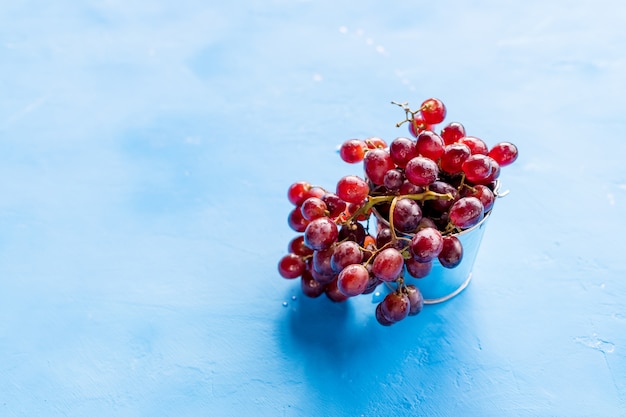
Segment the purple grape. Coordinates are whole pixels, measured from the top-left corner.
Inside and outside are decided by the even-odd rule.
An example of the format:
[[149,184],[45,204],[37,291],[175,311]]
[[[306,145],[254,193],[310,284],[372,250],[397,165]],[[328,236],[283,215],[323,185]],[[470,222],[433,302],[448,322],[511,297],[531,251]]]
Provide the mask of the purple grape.
[[416,201],[407,198],[403,198],[396,201],[395,207],[393,211],[393,220],[395,229],[405,233],[413,232],[417,227],[422,217],[422,213],[421,209]]
[[410,309],[408,315],[413,316],[418,314],[422,311],[424,304],[424,300],[422,295],[420,291],[416,286],[412,285],[407,285],[405,289],[409,300],[410,305]]
[[438,258],[442,266],[449,268],[454,268],[460,264],[462,260],[463,256],[463,248],[461,243],[459,239],[455,236],[443,236],[443,246]]

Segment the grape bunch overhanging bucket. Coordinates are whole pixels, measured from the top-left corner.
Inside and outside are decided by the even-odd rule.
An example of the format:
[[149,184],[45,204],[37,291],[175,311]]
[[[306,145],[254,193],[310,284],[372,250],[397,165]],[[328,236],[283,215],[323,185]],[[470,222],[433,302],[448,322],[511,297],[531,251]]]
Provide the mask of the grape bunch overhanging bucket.
[[346,140],[339,148],[340,159],[350,164],[362,163],[363,175],[347,175],[339,179],[334,188],[329,189],[302,181],[295,182],[288,188],[287,197],[293,207],[288,216],[288,225],[298,234],[289,242],[288,253],[279,260],[278,271],[285,279],[299,279],[303,295],[315,298],[324,295],[334,302],[345,302],[354,297],[373,293],[382,285],[388,290],[373,312],[379,324],[388,326],[419,313],[424,305],[446,301],[460,293],[472,280],[472,270],[488,220],[492,214],[496,198],[507,194],[499,192],[501,168],[514,162],[518,155],[517,147],[509,141],[498,142],[490,148],[481,138],[468,135],[461,123],[451,122],[438,129],[446,115],[446,108],[440,100],[432,98],[423,102],[417,110],[411,110],[407,103],[395,103],[405,111],[405,119],[395,126],[407,123],[412,138],[398,137],[389,143],[378,137]]

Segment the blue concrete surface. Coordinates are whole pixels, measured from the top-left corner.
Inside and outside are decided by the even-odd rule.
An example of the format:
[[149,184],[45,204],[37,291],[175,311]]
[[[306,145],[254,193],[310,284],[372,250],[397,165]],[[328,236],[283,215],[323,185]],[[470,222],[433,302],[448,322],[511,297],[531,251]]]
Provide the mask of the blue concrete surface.
[[[626,265],[624,261],[626,174],[625,165],[626,3],[608,0],[497,2],[339,2],[323,1],[215,2],[23,0],[0,4],[0,416],[626,416]],[[390,140],[407,132],[393,127],[402,115],[390,100],[417,102],[434,95],[448,104],[448,120],[456,120],[491,144],[501,140],[515,141],[522,153],[515,165],[503,169],[503,186],[512,192],[499,202],[486,230],[470,286],[458,297],[388,329],[374,323],[372,298],[362,297],[345,305],[301,297],[297,283],[280,278],[275,267],[293,234],[288,228],[286,190],[291,181],[306,180],[331,187],[343,175],[361,171],[340,162],[334,150],[344,139],[377,135]]]

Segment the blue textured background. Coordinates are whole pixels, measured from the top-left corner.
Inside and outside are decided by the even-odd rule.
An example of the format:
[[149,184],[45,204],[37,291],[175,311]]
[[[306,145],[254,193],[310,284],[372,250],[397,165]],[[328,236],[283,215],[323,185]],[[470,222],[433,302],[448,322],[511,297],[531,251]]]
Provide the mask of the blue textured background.
[[[405,416],[626,416],[625,144],[626,2],[605,0],[498,2],[418,2],[250,1],[229,5],[214,1],[21,1],[0,4],[0,416]],[[389,100],[418,102],[433,95],[448,105],[448,116],[490,144],[509,139],[522,151],[516,164],[503,170],[503,186],[512,192],[499,202],[487,229],[470,286],[458,297],[388,329],[374,323],[372,298],[362,297],[345,305],[301,297],[297,282],[280,279],[275,267],[293,234],[288,228],[286,190],[291,181],[306,180],[332,188],[339,177],[362,172],[341,162],[334,151],[345,139],[377,135],[389,140],[408,133],[393,126],[403,115]]]

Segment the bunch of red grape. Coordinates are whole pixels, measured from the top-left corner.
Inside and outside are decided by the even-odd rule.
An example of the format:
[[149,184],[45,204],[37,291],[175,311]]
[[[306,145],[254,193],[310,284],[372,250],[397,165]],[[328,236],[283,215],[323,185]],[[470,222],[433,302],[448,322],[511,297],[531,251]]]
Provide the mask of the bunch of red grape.
[[[519,154],[516,146],[509,142],[500,142],[489,148],[483,140],[466,134],[464,126],[456,121],[447,124],[436,133],[434,126],[443,122],[447,110],[439,99],[431,98],[422,103],[418,110],[412,111],[406,103],[395,103],[405,111],[405,119],[396,126],[408,123],[409,131],[414,138],[398,137],[389,144],[379,137],[346,140],[341,146],[339,152],[341,159],[349,163],[363,163],[365,176],[348,175],[338,180],[334,192],[304,181],[293,183],[288,190],[288,199],[295,206],[288,216],[289,226],[299,234],[289,242],[288,254],[281,258],[278,265],[280,275],[288,279],[300,278],[302,293],[313,298],[325,294],[332,301],[341,302],[358,295],[371,293],[383,282],[391,290],[376,307],[375,316],[380,325],[390,325],[423,310],[424,298],[416,286],[405,283],[405,273],[414,278],[422,278],[428,275],[435,260],[447,269],[457,267],[463,259],[463,247],[456,234],[477,225],[492,208],[496,197],[496,187],[501,168],[514,162]],[[377,230],[369,230],[369,219],[373,214],[378,220]]]

